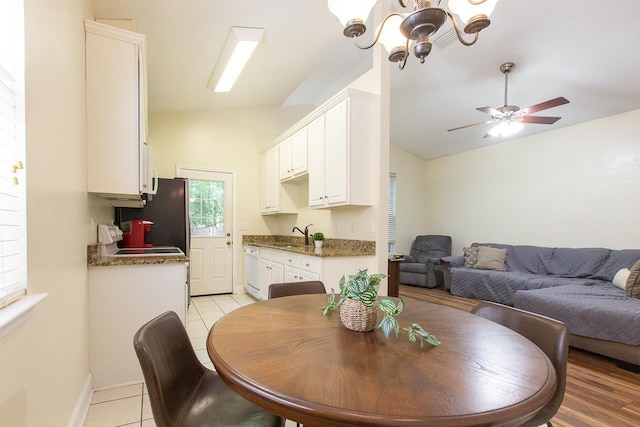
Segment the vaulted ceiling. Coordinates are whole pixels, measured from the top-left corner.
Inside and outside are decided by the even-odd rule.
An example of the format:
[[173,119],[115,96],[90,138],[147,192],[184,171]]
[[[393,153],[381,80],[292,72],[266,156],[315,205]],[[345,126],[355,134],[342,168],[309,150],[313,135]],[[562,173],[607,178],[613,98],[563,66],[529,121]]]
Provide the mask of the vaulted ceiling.
[[[501,0],[496,6],[490,27],[483,31],[476,46],[466,47],[455,41],[443,47],[435,47],[423,65],[412,56],[402,72],[391,63],[391,142],[425,159],[436,158],[640,108],[640,26],[640,1],[624,0],[607,3],[576,0]],[[326,1],[244,0],[239,2],[215,0],[92,0],[97,18],[135,19],[138,31],[147,37],[149,111],[163,111],[320,104],[368,69],[371,63],[371,51],[358,50],[342,34],[342,26],[328,10]],[[524,107],[560,96],[566,97],[571,103],[537,114],[563,117],[553,125],[526,125],[523,131],[511,138],[483,138],[490,126],[482,125],[452,132],[446,129],[486,120],[488,116],[474,109],[483,106],[502,107],[504,94],[504,80],[498,66],[507,61],[515,62],[516,67],[509,77],[508,104]],[[207,84],[232,26],[265,28],[265,35],[254,56],[231,92],[220,95],[209,90]],[[370,17],[369,29],[378,26]],[[447,31],[448,23],[433,39]]]

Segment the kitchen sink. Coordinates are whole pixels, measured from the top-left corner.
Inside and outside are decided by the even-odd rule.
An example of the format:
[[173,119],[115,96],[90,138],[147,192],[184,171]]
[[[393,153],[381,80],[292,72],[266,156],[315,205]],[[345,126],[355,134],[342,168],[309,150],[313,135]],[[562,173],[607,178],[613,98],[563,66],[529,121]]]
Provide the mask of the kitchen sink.
[[288,243],[274,242],[270,243],[268,243],[268,245],[273,246],[286,248],[303,247],[305,246],[303,245],[296,245]]

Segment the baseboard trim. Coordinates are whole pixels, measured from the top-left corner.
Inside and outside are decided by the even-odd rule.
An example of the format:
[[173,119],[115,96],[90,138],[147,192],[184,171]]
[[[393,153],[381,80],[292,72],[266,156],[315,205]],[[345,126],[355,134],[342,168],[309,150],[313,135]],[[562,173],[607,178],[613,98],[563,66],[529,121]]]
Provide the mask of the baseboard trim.
[[67,427],[83,427],[89,408],[93,394],[92,377],[91,373],[88,373],[87,377],[84,384],[70,420]]

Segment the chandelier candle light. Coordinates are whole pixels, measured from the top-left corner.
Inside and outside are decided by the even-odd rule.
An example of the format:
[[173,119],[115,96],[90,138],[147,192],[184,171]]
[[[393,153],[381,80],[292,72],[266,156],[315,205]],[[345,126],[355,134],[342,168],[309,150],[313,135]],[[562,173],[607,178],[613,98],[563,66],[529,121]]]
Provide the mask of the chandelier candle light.
[[[353,38],[355,46],[361,49],[368,49],[374,46],[377,41],[381,42],[389,54],[389,61],[398,63],[399,69],[404,69],[411,47],[415,56],[423,63],[433,47],[429,37],[435,34],[449,18],[452,24],[459,41],[466,46],[471,46],[477,41],[479,32],[490,25],[489,17],[495,7],[498,0],[447,0],[448,10],[440,7],[442,0],[436,2],[438,7],[432,7],[430,1],[418,0],[412,0],[414,7],[414,11],[410,13],[392,13],[386,16],[378,27],[372,43],[368,45],[360,45],[357,38],[366,32],[365,22],[377,0],[328,0],[329,11],[336,15],[344,27],[343,33],[346,37]],[[463,37],[453,13],[455,13],[465,25],[463,31],[474,36],[472,41],[466,41]],[[407,8],[410,0],[398,0],[399,5],[403,8]]]

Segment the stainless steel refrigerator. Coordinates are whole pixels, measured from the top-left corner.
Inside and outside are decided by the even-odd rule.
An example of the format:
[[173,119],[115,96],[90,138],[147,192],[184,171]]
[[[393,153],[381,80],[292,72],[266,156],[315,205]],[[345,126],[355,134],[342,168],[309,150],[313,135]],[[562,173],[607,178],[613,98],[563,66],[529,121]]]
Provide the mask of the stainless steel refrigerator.
[[151,229],[145,236],[145,243],[151,243],[155,246],[173,246],[178,247],[189,257],[190,245],[189,202],[189,181],[185,178],[179,178],[169,179],[159,178],[157,194],[152,196],[143,208],[115,208],[115,223],[120,226],[122,222],[137,219],[152,221]]

